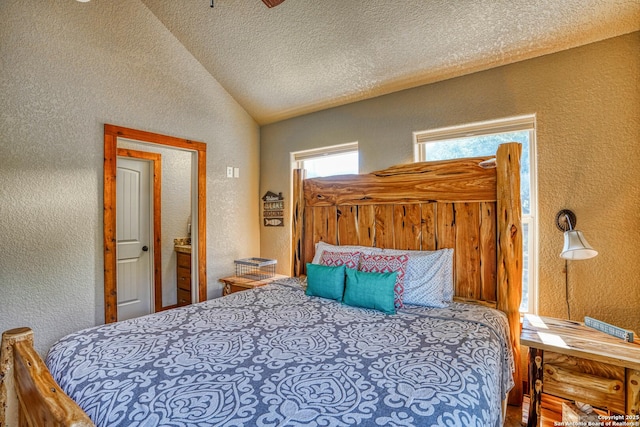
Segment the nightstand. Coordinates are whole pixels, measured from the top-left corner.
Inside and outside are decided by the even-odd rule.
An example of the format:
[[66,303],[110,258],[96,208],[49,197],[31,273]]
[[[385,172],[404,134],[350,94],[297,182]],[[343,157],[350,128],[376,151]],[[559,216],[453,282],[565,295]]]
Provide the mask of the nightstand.
[[[586,326],[579,322],[529,315],[525,315],[521,337],[521,344],[529,347],[529,396],[530,400],[528,426],[539,426],[542,413],[542,403],[547,396],[556,402],[565,400],[569,402],[578,401],[602,410],[600,420],[621,421],[632,422],[628,425],[640,425],[640,345],[626,342],[614,337]],[[621,417],[612,417],[617,413]]]
[[223,292],[223,296],[236,292],[242,291],[265,285],[272,282],[289,277],[285,275],[276,274],[269,278],[260,280],[239,276],[230,276],[219,279],[224,285]]

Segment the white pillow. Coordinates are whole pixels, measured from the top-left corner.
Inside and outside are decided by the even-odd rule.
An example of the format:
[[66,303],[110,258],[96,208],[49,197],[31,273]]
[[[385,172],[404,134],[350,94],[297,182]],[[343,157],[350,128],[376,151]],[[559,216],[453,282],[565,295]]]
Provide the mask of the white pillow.
[[341,246],[329,244],[320,240],[315,247],[315,253],[312,262],[314,264],[320,264],[320,259],[324,251],[337,252],[360,252],[364,254],[368,254],[381,253],[382,249],[374,247],[361,246],[345,245]]
[[397,254],[403,253],[409,256],[406,273],[404,280],[404,291],[403,300],[404,304],[410,304],[434,307],[446,307],[448,302],[453,300],[453,249],[442,249],[435,251],[412,251],[390,250],[385,249],[382,253]]

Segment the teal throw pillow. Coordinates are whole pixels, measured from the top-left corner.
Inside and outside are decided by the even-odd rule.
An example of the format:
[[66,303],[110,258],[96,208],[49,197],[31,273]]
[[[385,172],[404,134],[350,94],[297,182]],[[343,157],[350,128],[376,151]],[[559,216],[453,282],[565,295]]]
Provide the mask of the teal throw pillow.
[[395,296],[394,289],[398,272],[377,273],[371,272],[364,272],[347,268],[346,271],[346,285],[343,300],[344,304],[357,307],[368,308],[379,310],[387,314],[396,314],[394,302]]
[[345,266],[327,266],[316,264],[306,263],[307,281],[306,295],[313,296],[342,301],[345,284]]

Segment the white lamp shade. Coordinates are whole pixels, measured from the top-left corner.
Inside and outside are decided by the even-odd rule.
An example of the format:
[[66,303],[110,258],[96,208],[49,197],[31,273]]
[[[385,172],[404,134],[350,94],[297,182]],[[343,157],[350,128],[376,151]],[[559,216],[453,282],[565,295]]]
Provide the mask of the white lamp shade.
[[591,247],[584,237],[581,231],[575,230],[571,230],[564,232],[564,247],[559,257],[570,260],[579,260],[593,258],[599,253]]

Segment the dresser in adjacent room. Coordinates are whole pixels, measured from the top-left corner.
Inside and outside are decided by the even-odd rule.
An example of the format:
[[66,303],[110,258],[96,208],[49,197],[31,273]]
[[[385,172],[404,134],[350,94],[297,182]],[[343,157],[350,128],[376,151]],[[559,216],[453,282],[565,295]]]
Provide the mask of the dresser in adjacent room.
[[175,249],[177,258],[177,306],[182,306],[192,304],[191,275],[191,255],[190,246],[181,246],[176,245]]

